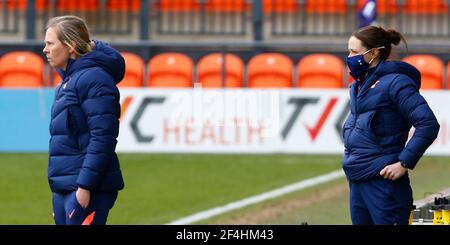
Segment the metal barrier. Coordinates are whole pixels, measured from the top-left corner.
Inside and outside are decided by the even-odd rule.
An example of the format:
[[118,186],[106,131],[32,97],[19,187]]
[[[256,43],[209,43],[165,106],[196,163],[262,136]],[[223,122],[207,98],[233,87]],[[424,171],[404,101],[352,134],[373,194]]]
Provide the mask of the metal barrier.
[[388,1],[383,1],[384,5],[380,6],[383,11],[379,12],[376,23],[385,27],[391,27],[396,29],[411,36],[422,37],[450,37],[450,1],[446,0],[442,0],[443,6],[433,5],[432,1],[423,0],[419,1],[396,0],[397,6],[389,5]]
[[198,0],[196,1],[186,1],[183,3],[175,1],[171,4],[163,4],[162,1],[156,1],[152,9],[153,13],[156,17],[157,34],[177,34],[200,35],[243,35],[248,32],[247,27],[249,12],[251,10],[244,0],[231,0],[219,2],[218,1]]
[[315,5],[313,1],[302,0],[294,1],[284,0],[278,1],[276,0],[266,1],[264,8],[265,17],[270,26],[270,34],[273,36],[290,36],[317,35],[321,36],[326,35],[348,35],[358,26],[356,6],[352,4],[339,5],[331,1],[329,5]]
[[[35,33],[42,33],[47,20],[54,16],[68,14],[77,15],[87,20],[93,34],[104,34],[132,39],[151,40],[160,39],[161,35],[188,35],[200,37],[209,36],[227,36],[245,40],[252,36],[254,40],[269,40],[281,37],[338,37],[347,36],[358,27],[358,12],[361,8],[359,0],[316,1],[312,0],[131,0],[127,1],[113,0],[0,0],[0,34],[17,33],[25,39],[36,39]],[[423,0],[419,1],[398,0],[394,1],[378,1],[377,25],[396,29],[410,37],[450,37],[450,0],[434,1]]]
[[[90,31],[95,34],[105,34],[124,35],[132,33],[132,22],[138,18],[138,12],[134,12],[132,8],[132,1],[123,1],[124,3],[118,6],[114,5],[114,1],[108,0],[89,1],[89,0],[68,1],[54,0],[49,0],[47,5],[43,6],[43,9],[37,11],[37,15],[43,24],[51,17],[62,15],[76,15],[85,19],[90,27]],[[41,25],[39,32],[44,30],[45,26]]]
[[20,13],[24,11],[23,10],[19,4],[18,2],[11,2],[7,0],[0,0],[0,33],[18,33],[19,29],[19,27]]
[[[322,36],[327,35],[335,36],[351,34],[358,26],[358,13],[361,7],[358,0],[336,1],[331,1],[327,4],[320,4],[319,1],[305,0],[273,0],[266,3],[266,19],[270,26],[270,34],[273,36],[291,36],[314,35]],[[430,2],[425,0],[417,1],[416,5],[409,4],[404,0],[397,0],[395,5],[390,1],[377,1],[377,20],[374,24],[396,29],[411,36],[423,36],[448,37],[450,34],[450,26],[449,22],[450,18],[450,1],[444,1],[445,5],[439,8],[439,6],[425,7]]]

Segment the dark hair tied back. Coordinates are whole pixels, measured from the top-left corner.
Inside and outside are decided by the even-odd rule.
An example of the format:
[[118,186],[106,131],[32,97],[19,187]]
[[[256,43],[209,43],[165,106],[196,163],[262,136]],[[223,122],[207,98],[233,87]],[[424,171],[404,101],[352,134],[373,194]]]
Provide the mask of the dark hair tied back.
[[395,45],[398,45],[400,42],[402,38],[401,34],[397,31],[393,29],[388,29],[387,31],[386,29],[387,36],[387,40],[388,38],[389,42]]
[[406,49],[408,49],[407,43],[403,36],[397,31],[393,29],[385,29],[380,26],[367,26],[362,28],[355,31],[352,35],[358,39],[361,40],[362,44],[367,50],[375,48],[384,47],[383,49],[379,49],[380,54],[380,58],[384,60],[388,59],[391,53],[392,48],[392,44],[397,45],[402,41],[405,43]]

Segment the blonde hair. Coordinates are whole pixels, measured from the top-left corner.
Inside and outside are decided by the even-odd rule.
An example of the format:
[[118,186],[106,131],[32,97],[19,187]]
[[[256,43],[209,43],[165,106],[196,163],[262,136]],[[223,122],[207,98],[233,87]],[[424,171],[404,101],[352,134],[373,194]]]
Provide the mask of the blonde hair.
[[[96,44],[90,40],[90,36],[89,31],[85,22],[82,18],[76,16],[66,15],[64,16],[60,16],[49,19],[46,26],[46,30],[50,28],[55,28],[56,33],[59,40],[63,43],[69,47],[73,47],[74,51],[77,56],[82,56],[92,51]],[[75,44],[75,47],[72,45]]]

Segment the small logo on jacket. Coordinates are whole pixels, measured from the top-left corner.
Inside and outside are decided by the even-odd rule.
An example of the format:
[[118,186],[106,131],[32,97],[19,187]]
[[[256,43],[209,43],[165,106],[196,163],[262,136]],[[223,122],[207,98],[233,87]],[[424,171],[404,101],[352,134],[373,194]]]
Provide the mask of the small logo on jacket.
[[68,81],[64,83],[63,84],[62,89],[65,89],[69,81]]
[[62,82],[62,89],[65,89],[67,85],[70,81],[71,77],[69,76],[67,77]]
[[373,89],[371,88],[375,88],[375,86],[381,81],[379,80],[378,80],[369,88]]
[[69,219],[71,219],[75,211],[75,209],[73,209],[68,215]]

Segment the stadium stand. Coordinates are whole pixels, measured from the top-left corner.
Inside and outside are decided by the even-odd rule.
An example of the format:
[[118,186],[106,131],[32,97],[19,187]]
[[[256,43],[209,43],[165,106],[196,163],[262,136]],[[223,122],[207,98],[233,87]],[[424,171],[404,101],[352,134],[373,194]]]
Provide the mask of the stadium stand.
[[443,83],[444,65],[442,61],[438,57],[431,55],[412,55],[401,59],[404,61],[416,67],[420,71],[422,76],[421,83],[421,89],[443,89]]
[[276,1],[278,0],[264,0],[263,3],[263,11],[266,13],[290,13],[298,11],[298,10],[300,6],[298,1],[296,0]]
[[345,65],[345,72],[346,80],[344,80],[347,84],[348,85],[349,85],[354,82],[354,78],[350,75],[350,71],[347,65]]
[[244,0],[208,0],[205,5],[205,9],[208,11],[215,12],[241,12],[249,9],[249,4]]
[[12,87],[19,88],[26,87],[39,87],[43,86],[43,77],[44,63],[41,57],[32,52],[24,51],[16,51],[14,52],[10,52],[6,54],[0,58],[0,87]]
[[[238,56],[231,54],[212,53],[201,58],[197,65],[198,81],[201,83],[202,87],[209,88],[216,88],[223,87],[232,88],[243,87],[243,79],[244,65],[242,60]],[[224,76],[224,84],[222,84],[222,72]],[[225,55],[225,66],[223,63]]]
[[[10,10],[18,10],[22,11],[26,9],[27,5],[27,0],[1,0],[0,3],[0,9],[1,9],[5,6],[7,6],[7,9]],[[49,0],[35,0],[35,6],[37,10],[42,10],[49,7]]]
[[121,53],[124,58],[126,66],[126,70],[124,79],[117,85],[120,87],[142,87],[143,85],[144,73],[144,69],[145,67],[143,59],[139,56],[135,54],[128,52],[123,52]]
[[147,86],[154,87],[164,87],[168,88],[172,87],[176,88],[185,87],[192,87],[193,83],[192,81],[193,75],[193,71],[194,67],[192,59],[188,56],[184,54],[178,53],[163,53],[155,56],[149,61],[147,67],[148,71],[148,75]]
[[342,14],[346,13],[347,9],[347,5],[346,0],[317,0],[313,1],[306,1],[306,6],[305,6],[307,14],[308,13],[333,13],[338,14],[336,13]]
[[445,88],[450,89],[449,85],[450,83],[450,60],[447,64],[446,68],[446,72],[447,76],[446,82],[444,86]]
[[[145,2],[149,5],[147,16],[140,16],[142,5],[140,0],[123,1],[119,0],[81,0],[77,1],[65,0],[35,0],[37,15],[32,21],[36,29],[41,28],[40,23],[44,23],[51,16],[70,13],[79,15],[89,20],[93,33],[110,34],[121,36],[132,33],[137,36],[138,31],[150,29],[145,39],[152,39],[153,35],[189,35],[214,36],[231,34],[242,38],[252,34],[252,22],[256,21],[251,14],[256,1],[242,0],[149,0]],[[309,1],[287,0],[262,0],[262,4],[264,24],[270,33],[265,36],[269,39],[290,36],[307,37],[311,35],[325,36],[348,35],[357,27],[358,14],[365,1],[361,0],[319,0]],[[387,27],[394,27],[402,33],[406,33],[410,36],[419,36],[423,37],[438,36],[448,37],[450,32],[447,25],[449,17],[449,2],[445,0],[377,0],[377,23]],[[24,11],[27,5],[27,0],[1,0],[0,5],[0,19],[6,20],[0,23],[0,33],[18,33],[25,31],[23,25],[16,25],[23,16],[13,14],[17,10]],[[15,28],[11,28],[10,23],[14,23]]]
[[[381,15],[390,14],[394,14],[398,12],[399,11],[399,7],[397,3],[397,0],[377,0],[376,4],[377,14]],[[362,8],[367,0],[358,0],[357,5],[357,9],[362,9]]]
[[[55,1],[47,0],[35,0],[35,6],[36,10],[42,10],[51,9],[54,5],[58,11],[79,11],[94,10],[98,9],[99,4],[99,0],[79,0],[75,1],[67,0],[59,0]],[[0,8],[1,10],[6,3],[7,9],[12,10],[16,9],[21,10],[25,10],[27,6],[27,0],[2,0],[0,3]],[[108,0],[108,5],[115,6],[119,6],[122,8],[128,6],[128,1],[112,0]],[[134,0],[130,1],[133,7],[136,3],[140,4],[140,0]]]
[[298,79],[297,86],[303,88],[343,88],[343,75],[344,67],[343,63],[341,59],[333,55],[329,54],[322,54],[311,54],[304,57],[297,63]]
[[156,5],[160,11],[167,12],[182,12],[197,11],[200,9],[200,5],[199,1],[193,0],[160,0],[158,4]]
[[206,1],[190,0],[160,0],[156,6],[162,11],[178,12],[197,11],[203,8],[204,10],[214,12],[240,12],[249,9],[249,4],[244,0],[210,0]]
[[97,9],[98,9],[98,4],[99,4],[98,0],[79,0],[75,1],[71,0],[60,0],[58,1],[57,2],[57,9],[61,11],[93,11]]
[[406,0],[405,3],[404,7],[404,11],[407,13],[414,14],[438,14],[447,13],[448,11],[448,5],[447,1],[443,0],[429,0],[425,1],[421,0]]
[[[183,88],[192,87],[194,81],[199,82],[203,88],[238,88],[242,87],[259,88],[286,88],[294,86],[300,88],[343,88],[353,82],[353,78],[349,74],[348,68],[342,59],[331,53],[314,53],[303,56],[294,68],[292,58],[280,53],[266,53],[252,56],[246,66],[240,57],[230,53],[226,54],[225,66],[222,62],[224,53],[211,53],[200,58],[196,66],[190,57],[181,53],[162,53],[151,58],[147,65],[139,55],[129,52],[122,52],[127,66],[125,77],[118,87],[166,87]],[[56,70],[44,64],[42,59],[36,53],[25,51],[27,52],[9,52],[0,58],[1,63],[0,87],[21,87],[56,86],[61,80]],[[423,54],[406,56],[402,60],[415,66],[420,70],[422,77],[421,89],[445,89],[450,79],[450,60],[445,66],[443,61],[438,56]],[[25,76],[32,79],[24,79]],[[247,87],[244,81],[248,81]],[[26,80],[27,82],[16,82]],[[222,75],[225,76],[222,82]],[[195,67],[197,72],[194,74]]]
[[131,11],[132,13],[136,13],[140,10],[141,6],[141,1],[139,0],[130,0],[126,1],[120,0],[109,0],[107,3],[108,9],[112,10],[113,11]]
[[57,70],[51,67],[48,68],[52,71],[52,75],[49,86],[57,86],[61,80],[61,78],[57,71],[55,71]]
[[283,54],[277,53],[266,53],[262,54],[259,54],[251,58],[248,64],[248,87],[253,88],[288,88],[292,86],[292,80],[293,64],[291,59],[287,56]]
[[[252,14],[257,2],[245,0],[151,0],[145,1],[149,7],[147,16],[140,16],[143,2],[139,0],[124,1],[120,0],[35,0],[36,14],[34,19],[30,20],[24,12],[27,8],[28,0],[0,0],[0,29],[0,34],[5,41],[0,54],[5,54],[14,50],[8,43],[13,37],[18,37],[18,41],[24,41],[23,50],[32,50],[39,55],[40,43],[26,41],[42,39],[45,21],[52,16],[62,14],[76,14],[86,19],[93,35],[105,35],[98,38],[108,41],[118,42],[122,50],[132,52],[138,56],[130,58],[126,78],[119,86],[182,87],[192,87],[193,82],[200,82],[203,87],[295,87],[304,88],[311,87],[324,88],[344,87],[353,80],[344,66],[340,72],[325,69],[320,78],[314,78],[325,65],[321,66],[321,62],[332,62],[314,55],[325,57],[335,55],[342,56],[346,53],[342,48],[350,34],[357,27],[358,14],[365,0],[327,0],[302,1],[294,0],[264,0],[260,1],[263,12],[260,20],[255,20]],[[450,1],[445,0],[377,0],[377,24],[393,27],[406,35],[408,41],[420,37],[412,43],[420,43],[422,39],[431,39],[435,49],[428,54],[437,56],[430,60],[423,54],[421,58],[404,58],[421,70],[423,78],[422,89],[434,89],[447,88],[449,77],[448,54],[439,50],[441,46],[447,45],[450,34],[448,27]],[[149,70],[151,61],[155,54],[168,54],[174,52],[184,55],[183,62],[171,73],[169,62],[179,59],[174,56],[161,64],[155,65],[158,79],[147,80],[156,74]],[[46,65],[42,86],[53,86],[59,82],[59,76]],[[219,53],[228,53],[225,72],[219,63]],[[322,43],[329,38],[333,41],[327,49],[328,54],[319,54],[323,49]],[[140,49],[127,44],[138,39],[143,40],[144,48]],[[327,67],[340,67],[346,60],[336,57],[335,64]],[[264,47],[259,46],[255,28],[259,28]],[[297,44],[287,42],[284,48],[284,41],[295,37],[301,39]],[[195,44],[191,47],[191,40],[200,40],[205,41],[206,46]],[[178,77],[173,82],[161,78],[169,75]],[[216,58],[205,56],[199,60],[202,55],[216,53]],[[424,53],[416,46],[412,53]],[[278,60],[282,52],[288,59]],[[296,61],[300,57],[304,57],[294,66],[292,61]],[[256,54],[265,52],[264,59]],[[190,57],[198,62],[195,67]],[[250,61],[247,65],[243,64],[243,60]],[[338,82],[336,77],[341,77],[342,81]],[[34,28],[24,28],[29,24]],[[188,50],[183,44],[189,44]],[[225,78],[221,79],[221,74],[225,74]],[[144,44],[151,39],[151,44]],[[321,40],[315,43],[316,38]]]
[[27,1],[25,0],[3,0],[1,1],[0,2],[0,9],[15,10],[23,10],[25,9],[27,5]]

